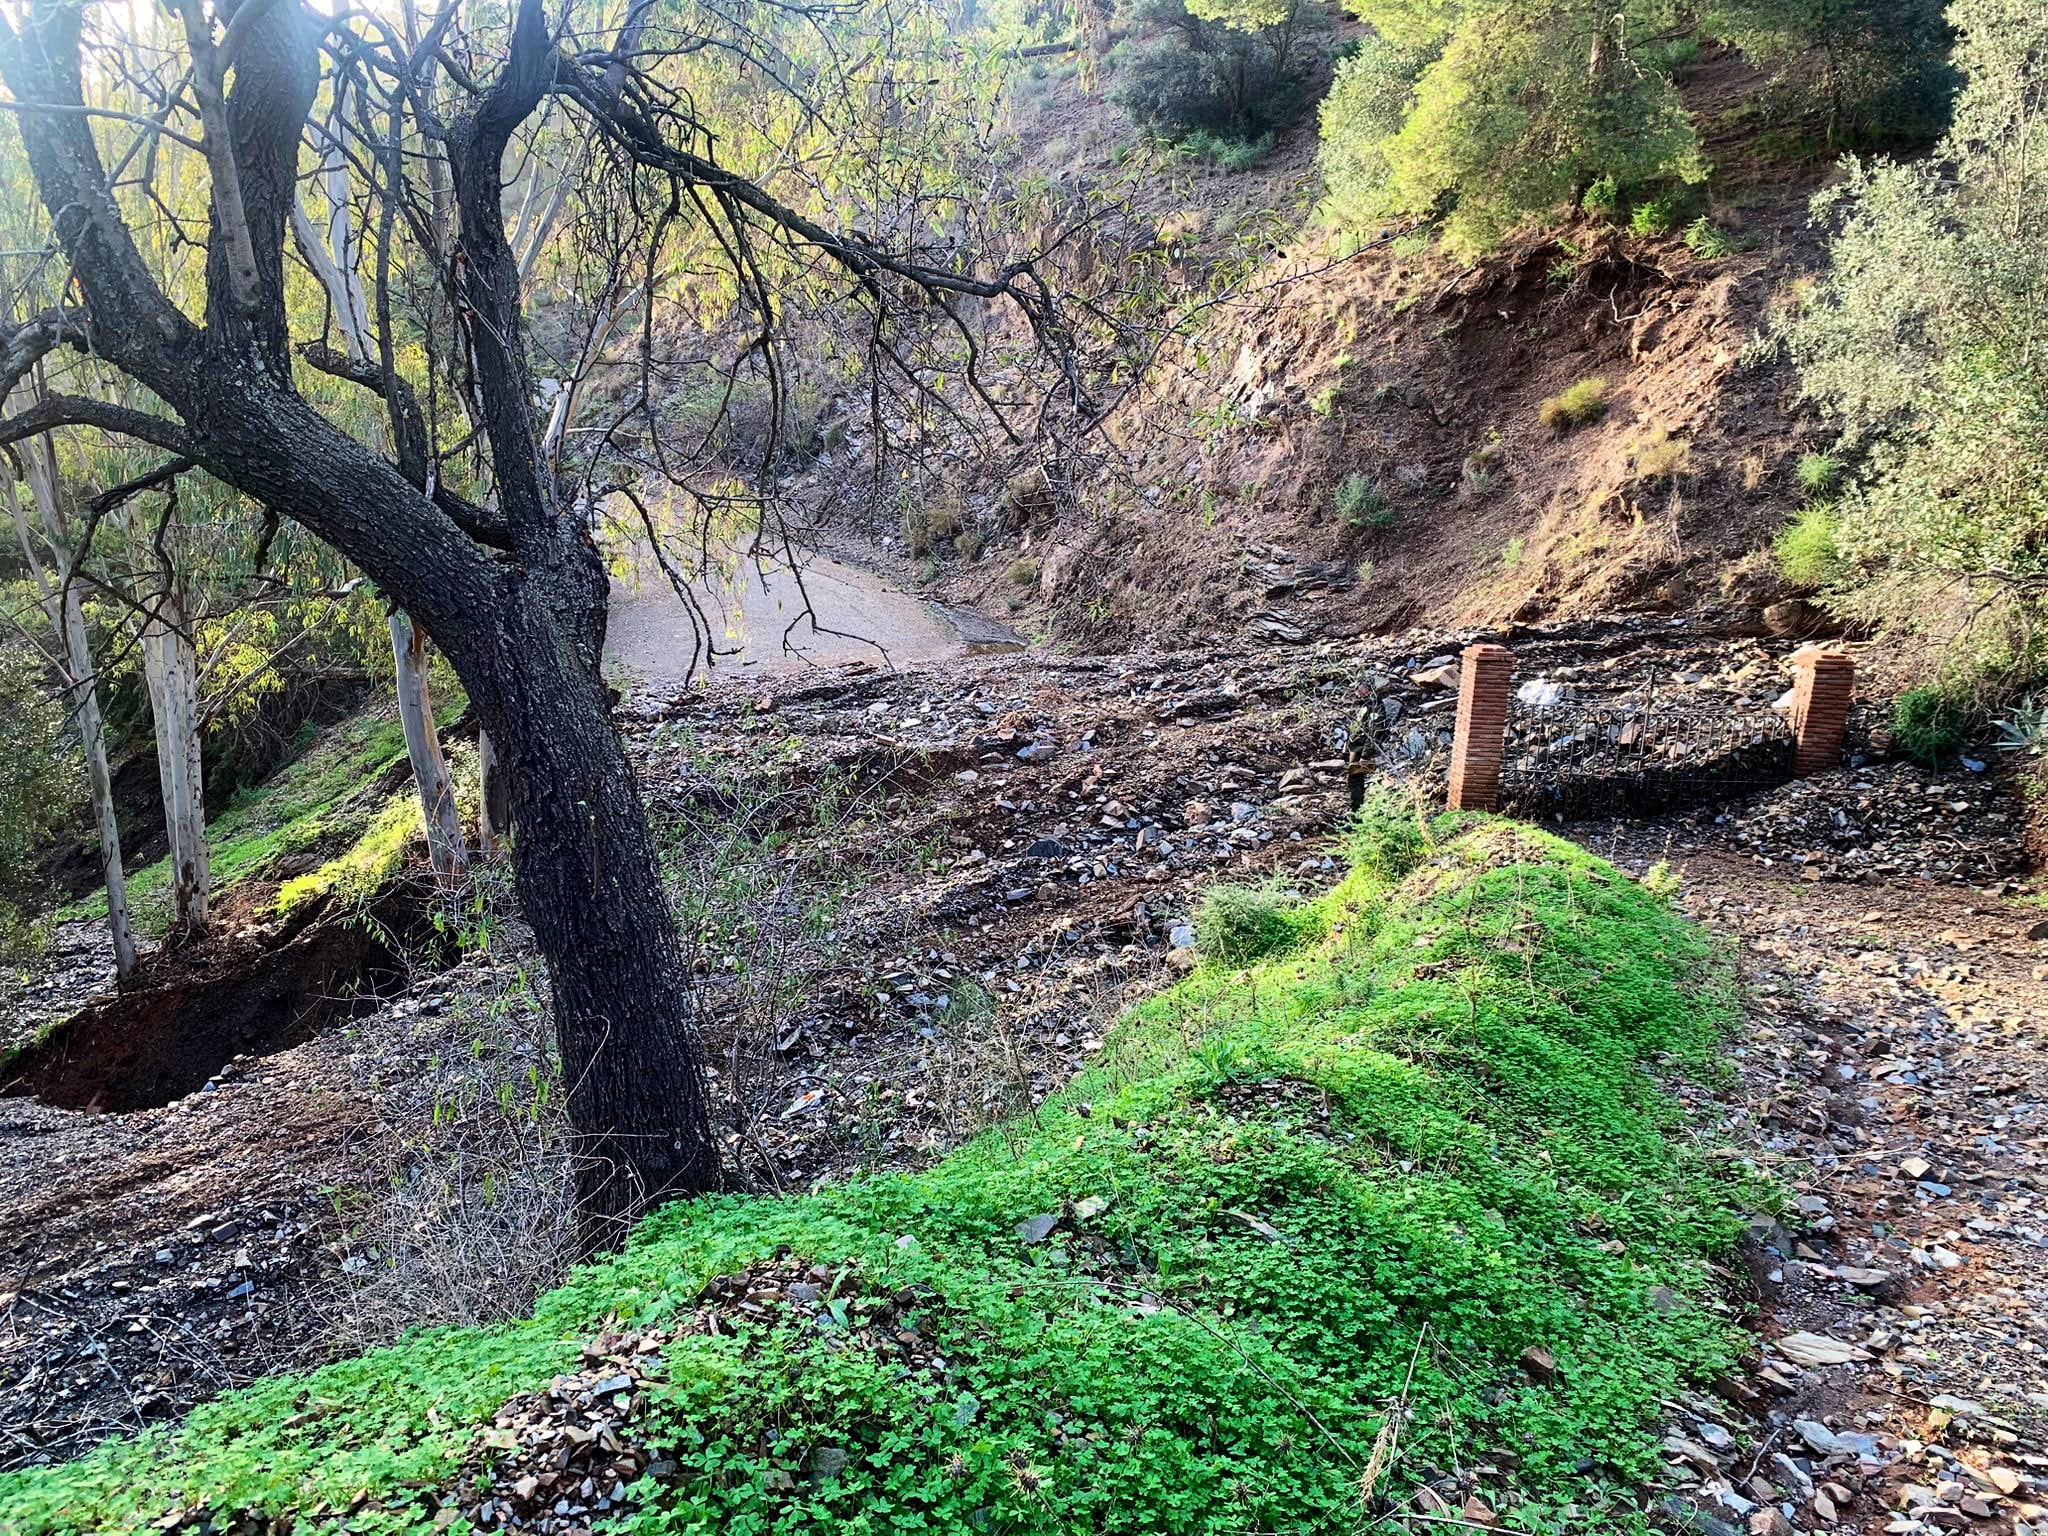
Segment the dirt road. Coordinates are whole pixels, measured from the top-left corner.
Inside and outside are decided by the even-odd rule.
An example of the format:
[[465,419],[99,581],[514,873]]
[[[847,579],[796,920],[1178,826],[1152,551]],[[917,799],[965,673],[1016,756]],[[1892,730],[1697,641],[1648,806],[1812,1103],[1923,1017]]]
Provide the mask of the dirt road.
[[736,559],[727,571],[691,583],[692,604],[679,595],[650,552],[642,550],[625,578],[614,580],[606,657],[622,690],[638,696],[669,697],[707,676],[774,674],[865,659],[886,668],[967,654],[970,639],[938,606],[895,588],[874,573],[818,555],[801,556],[801,561]]

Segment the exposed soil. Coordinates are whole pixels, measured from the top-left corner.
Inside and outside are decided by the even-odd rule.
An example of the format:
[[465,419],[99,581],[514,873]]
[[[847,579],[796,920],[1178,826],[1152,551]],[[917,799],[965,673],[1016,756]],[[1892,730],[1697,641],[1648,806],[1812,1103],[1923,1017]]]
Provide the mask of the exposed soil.
[[[168,1104],[201,1088],[223,1064],[242,1055],[264,1055],[304,1041],[340,1021],[371,1011],[402,986],[408,966],[405,956],[425,957],[427,940],[419,894],[403,887],[364,911],[339,911],[327,900],[307,903],[281,922],[238,924],[233,910],[216,914],[217,937],[190,947],[158,949],[145,959],[123,989],[95,999],[40,1041],[11,1056],[0,1076],[0,1094],[33,1096],[51,1105],[90,1112],[124,1112]],[[243,912],[270,890],[264,887],[236,893]]]
[[[1519,236],[1482,261],[1461,262],[1387,227],[1349,256],[1329,233],[1302,221],[1320,195],[1312,121],[1296,126],[1249,172],[1131,155],[1129,125],[1059,66],[1017,85],[1006,126],[1018,163],[1064,187],[1088,187],[1116,211],[1066,255],[1081,269],[1164,251],[1193,292],[1228,269],[1229,290],[1203,309],[1195,342],[1167,352],[1107,422],[1104,462],[1047,466],[1061,493],[1022,498],[983,462],[958,488],[971,540],[938,543],[937,592],[1098,650],[1166,643],[1308,642],[1404,629],[1732,605],[1751,613],[1783,598],[1768,542],[1801,501],[1792,465],[1833,437],[1800,401],[1788,364],[1755,348],[1790,280],[1822,259],[1807,205],[1829,168],[1767,151],[1752,104],[1760,79],[1731,49],[1712,47],[1678,75],[1718,173],[1684,219],[1703,218],[1727,240],[1725,253],[1701,257],[1676,229],[1644,237],[1595,219]],[[799,478],[810,501],[848,510],[836,533],[909,571],[895,507],[865,494],[873,469],[864,402],[840,401],[847,440]],[[1545,424],[1543,400],[1593,378],[1607,385],[1605,414],[1572,430]],[[1377,503],[1340,515],[1336,492],[1349,479],[1371,484]],[[925,424],[902,422],[890,434],[922,442]]]

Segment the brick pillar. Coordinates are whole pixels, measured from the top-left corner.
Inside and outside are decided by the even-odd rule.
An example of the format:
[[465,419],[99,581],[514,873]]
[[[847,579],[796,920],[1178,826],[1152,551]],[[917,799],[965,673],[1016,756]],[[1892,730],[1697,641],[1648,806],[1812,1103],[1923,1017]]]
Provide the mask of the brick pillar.
[[1497,810],[1506,716],[1514,663],[1512,652],[1497,644],[1475,644],[1464,649],[1447,803],[1452,810]]
[[1854,661],[1846,652],[1807,648],[1794,656],[1796,675],[1791,714],[1796,743],[1792,769],[1794,778],[1809,776],[1835,766],[1840,761],[1845,730],[1853,695]]

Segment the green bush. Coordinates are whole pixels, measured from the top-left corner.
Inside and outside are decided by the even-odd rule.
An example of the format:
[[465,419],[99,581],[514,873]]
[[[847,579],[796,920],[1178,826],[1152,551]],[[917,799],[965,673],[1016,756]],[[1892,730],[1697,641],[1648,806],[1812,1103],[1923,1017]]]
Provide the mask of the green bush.
[[1955,58],[1965,78],[1950,136],[1925,162],[1851,162],[1846,180],[1817,199],[1817,216],[1834,226],[1828,268],[1800,308],[1781,323],[1807,394],[1838,427],[1856,465],[1855,481],[1836,500],[1837,543],[1856,574],[1826,594],[1836,612],[1900,638],[1917,637],[1961,683],[1989,673],[2004,693],[2025,689],[2048,668],[2048,376],[2036,365],[2048,315],[2042,253],[2048,250],[2048,126],[2035,106],[2048,91],[2048,9],[2000,0],[1958,0],[1948,13],[1960,32]]
[[1923,685],[1900,694],[1894,702],[1892,722],[1895,744],[1908,755],[1930,766],[1941,766],[1958,754],[1970,734],[1974,713],[1962,695],[1942,685]]
[[1733,44],[1772,74],[1755,104],[1759,120],[1810,145],[1812,152],[1830,156],[1845,150],[1915,151],[1927,148],[1943,131],[1957,79],[1948,57],[1951,37],[1944,15],[1945,0],[1708,0],[1698,19],[1710,35]]
[[1108,98],[1134,122],[1184,142],[1202,134],[1203,151],[1235,171],[1248,168],[1271,144],[1258,147],[1263,136],[1294,121],[1306,111],[1328,66],[1328,13],[1315,0],[1276,0],[1270,4],[1219,5],[1212,0],[1137,0],[1125,10],[1126,25],[1135,36],[1112,51]]
[[1205,130],[1198,130],[1179,141],[1177,147],[1181,153],[1216,164],[1228,171],[1240,173],[1252,168],[1273,149],[1277,138],[1270,131],[1252,139],[1228,137]]
[[1345,853],[1353,867],[1369,878],[1389,884],[1397,883],[1419,865],[1434,847],[1431,832],[1412,798],[1391,786],[1375,786],[1352,819],[1345,836]]
[[1385,490],[1375,478],[1363,472],[1357,472],[1348,476],[1338,485],[1333,499],[1337,516],[1347,525],[1381,531],[1391,527],[1394,521],[1394,512]]
[[1587,0],[1476,0],[1450,7],[1427,0],[1344,0],[1374,35],[1340,66],[1321,113],[1327,218],[1341,227],[1364,227],[1389,218],[1439,219],[1446,242],[1456,250],[1484,249],[1520,223],[1581,199],[1588,188],[1701,181],[1706,172],[1695,134],[1653,42],[1668,20],[1667,9],[1651,0],[1625,0],[1619,9]]
[[1681,194],[1668,193],[1639,202],[1631,210],[1628,226],[1631,234],[1645,238],[1669,233],[1678,228],[1691,201]]
[[[1662,1472],[1665,1406],[1734,1366],[1747,1346],[1719,1295],[1749,1212],[1774,1198],[1670,1091],[1674,1075],[1726,1074],[1717,1057],[1736,1012],[1719,952],[1654,894],[1570,844],[1509,823],[1439,820],[1442,845],[1398,887],[1360,871],[1315,904],[1323,937],[1246,971],[1205,966],[1119,1023],[1087,1073],[1028,1113],[920,1171],[889,1171],[795,1196],[729,1195],[671,1203],[513,1324],[439,1330],[305,1375],[273,1377],[74,1463],[0,1476],[0,1527],[22,1536],[152,1529],[176,1506],[196,1529],[327,1529],[338,1510],[358,1536],[434,1531],[485,1495],[500,1408],[568,1371],[606,1368],[599,1332],[660,1329],[626,1434],[665,1464],[627,1487],[615,1529],[647,1533],[1142,1533],[1206,1536],[1257,1530],[1340,1536],[1411,1500],[1431,1469],[1491,1461],[1486,1500],[1529,1536],[1647,1532],[1639,1490]],[[822,1265],[822,1292],[739,1305],[713,1277]],[[1398,1424],[1402,1449],[1368,1490],[1359,1473]]]
[[1832,508],[1815,502],[1803,508],[1776,537],[1774,551],[1777,568],[1786,581],[1796,587],[1812,591],[1823,591],[1831,587],[1844,570],[1844,563],[1837,547],[1838,526]]
[[1683,241],[1691,251],[1703,260],[1719,260],[1737,254],[1746,249],[1748,242],[1742,237],[1715,225],[1703,214],[1686,227]]
[[1603,377],[1592,377],[1578,381],[1559,394],[1545,399],[1539,404],[1538,417],[1542,425],[1556,432],[1563,433],[1600,420],[1607,412],[1609,387]]
[[1279,886],[1269,884],[1256,887],[1225,885],[1211,887],[1204,895],[1195,917],[1198,954],[1205,960],[1218,965],[1241,966],[1290,950],[1312,934],[1296,899]]
[[1841,477],[1841,464],[1834,455],[1808,451],[1801,455],[1795,466],[1795,477],[1801,490],[1809,496],[1818,497],[1830,494],[1837,488]]

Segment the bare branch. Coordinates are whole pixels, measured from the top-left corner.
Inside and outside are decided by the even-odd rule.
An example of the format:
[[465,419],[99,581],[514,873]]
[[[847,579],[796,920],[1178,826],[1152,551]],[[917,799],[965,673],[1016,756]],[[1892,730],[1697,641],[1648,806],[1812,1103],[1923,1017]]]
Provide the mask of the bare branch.
[[44,310],[0,336],[0,400],[11,395],[15,387],[44,356],[67,342],[82,348],[86,345],[88,321],[84,313],[74,307],[58,305]]
[[74,395],[54,394],[43,396],[30,407],[0,421],[0,447],[64,426],[89,426],[151,443],[182,456],[197,454],[194,442],[181,424],[169,418],[99,400]]

